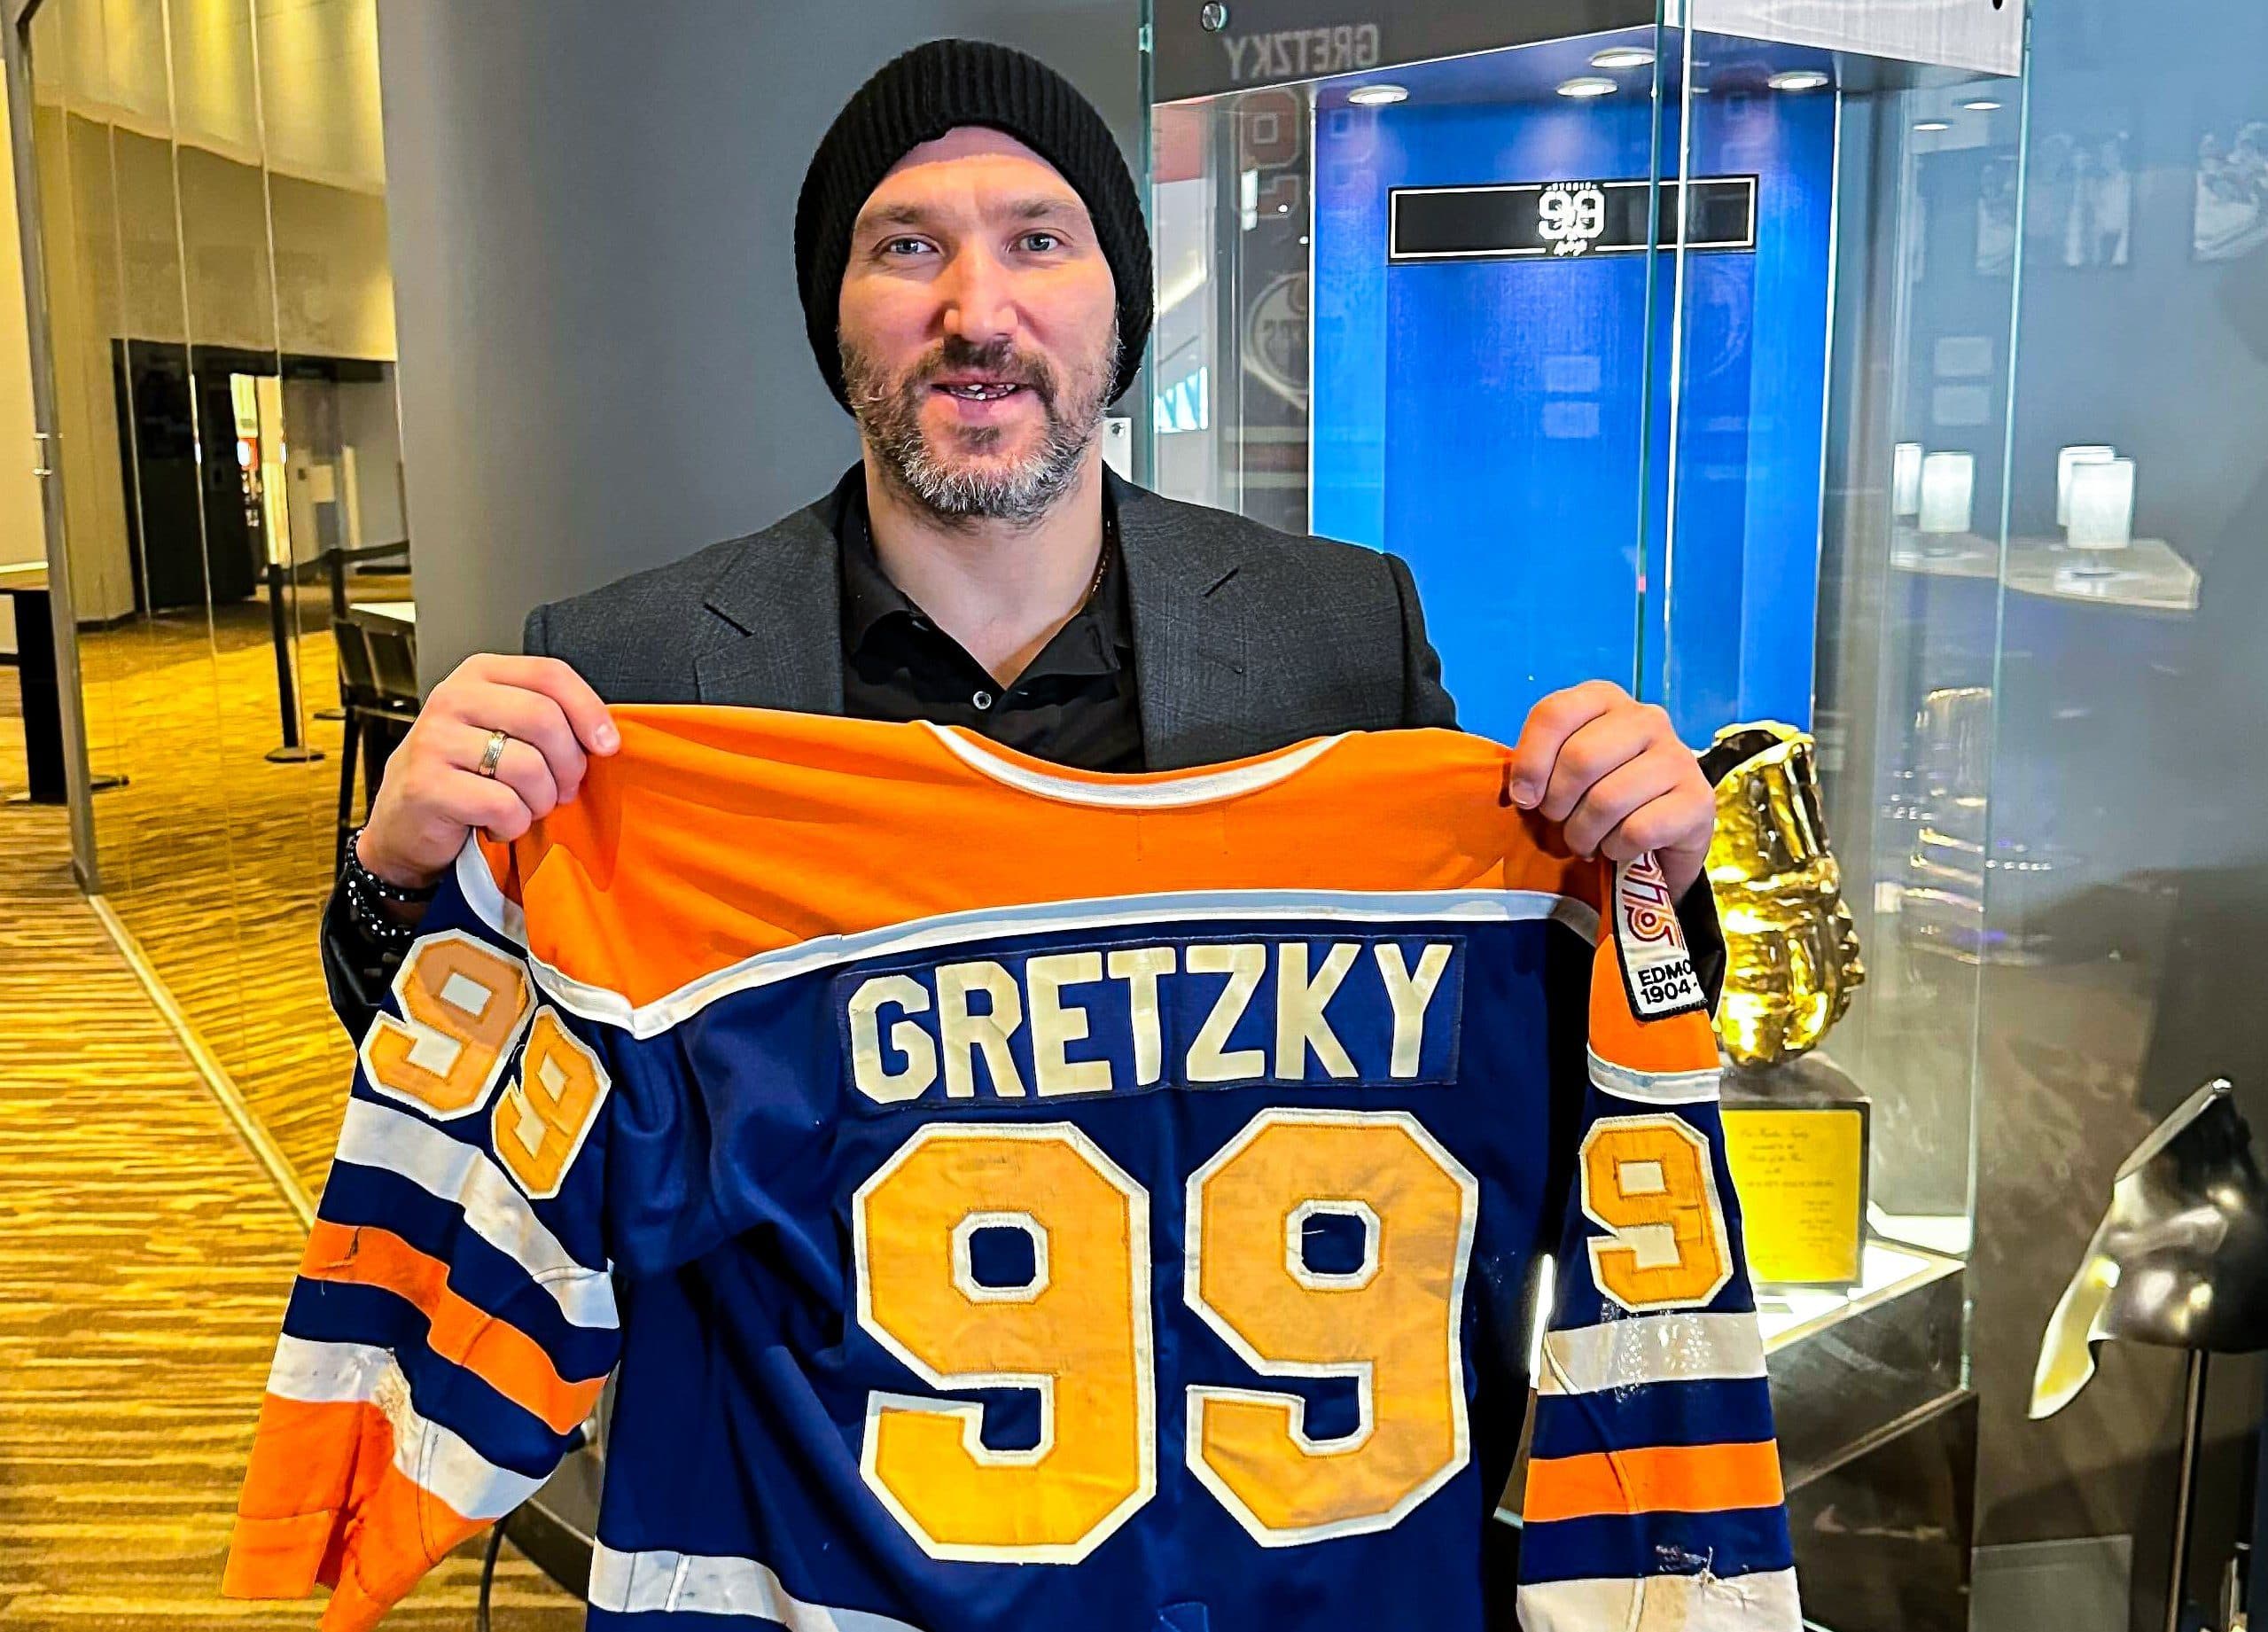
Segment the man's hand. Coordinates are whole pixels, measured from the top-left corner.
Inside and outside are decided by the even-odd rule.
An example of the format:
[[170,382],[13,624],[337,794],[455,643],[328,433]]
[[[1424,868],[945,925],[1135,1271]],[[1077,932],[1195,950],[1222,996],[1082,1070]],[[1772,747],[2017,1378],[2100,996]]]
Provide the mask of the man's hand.
[[[620,746],[620,738],[597,694],[567,664],[548,658],[479,654],[469,658],[428,695],[415,722],[390,758],[356,850],[362,864],[379,878],[410,889],[430,886],[450,865],[476,826],[502,840],[512,840],[579,791],[589,754],[608,755]],[[491,778],[478,771],[493,731],[502,730],[510,738]]]
[[1666,710],[1638,702],[1612,682],[1592,681],[1548,695],[1532,708],[1512,754],[1512,792],[1515,801],[1561,824],[1567,844],[1578,854],[1626,862],[1647,851],[1656,852],[1673,889],[1680,898],[1702,872],[1712,833],[1716,799],[1694,753],[1678,739]]

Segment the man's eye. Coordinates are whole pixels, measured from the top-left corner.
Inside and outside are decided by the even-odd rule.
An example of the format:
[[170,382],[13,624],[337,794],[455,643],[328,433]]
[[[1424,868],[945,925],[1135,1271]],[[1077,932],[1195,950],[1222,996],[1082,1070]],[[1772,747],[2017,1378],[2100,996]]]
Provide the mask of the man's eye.
[[1044,231],[1037,231],[1025,235],[1022,243],[1026,249],[1034,253],[1045,253],[1060,246],[1062,241],[1058,235]]
[[885,253],[892,255],[918,255],[926,252],[929,246],[924,240],[913,238],[898,238],[887,241],[884,246]]

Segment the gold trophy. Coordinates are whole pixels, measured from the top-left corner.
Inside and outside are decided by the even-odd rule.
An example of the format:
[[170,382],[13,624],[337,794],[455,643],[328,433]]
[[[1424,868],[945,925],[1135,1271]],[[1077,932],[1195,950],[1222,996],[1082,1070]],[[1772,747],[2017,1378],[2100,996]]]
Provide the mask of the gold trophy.
[[1716,785],[1718,816],[1706,866],[1726,941],[1727,967],[1715,1027],[1725,1051],[1738,1066],[1764,1069],[1809,1053],[1843,1014],[1865,974],[1852,918],[1842,898],[1839,866],[1829,851],[1818,787],[1813,738],[1787,725],[1767,722],[1728,727],[1719,732],[1702,764]]
[[1765,722],[1721,730],[1701,762],[1716,788],[1718,820],[1706,866],[1727,948],[1726,978],[1714,1024],[1729,1064],[1723,1089],[1727,1153],[1746,1215],[1749,1261],[1758,1282],[1847,1289],[1859,1280],[1865,1218],[1870,1105],[1857,1083],[1814,1049],[1847,1009],[1865,975],[1854,925],[1842,895],[1839,867],[1829,850],[1811,736],[1787,725]]

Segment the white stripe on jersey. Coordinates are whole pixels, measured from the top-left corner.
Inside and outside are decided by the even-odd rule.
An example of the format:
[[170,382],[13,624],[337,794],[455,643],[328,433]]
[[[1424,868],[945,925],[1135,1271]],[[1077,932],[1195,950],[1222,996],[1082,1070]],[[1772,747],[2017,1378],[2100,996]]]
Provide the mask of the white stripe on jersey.
[[770,1567],[754,1559],[737,1557],[709,1557],[660,1550],[629,1553],[615,1550],[602,1541],[595,1546],[588,1591],[590,1605],[613,1613],[683,1612],[760,1618],[798,1632],[917,1632],[910,1624],[878,1613],[814,1605],[791,1595]]
[[495,1249],[510,1258],[554,1300],[571,1324],[608,1331],[618,1325],[613,1287],[608,1273],[580,1264],[540,1220],[517,1188],[479,1148],[459,1140],[411,1114],[362,1099],[353,1099],[345,1116],[338,1152],[339,1160],[400,1174],[438,1199],[463,1208],[467,1226]]
[[469,835],[456,859],[455,869],[458,886],[474,911],[490,926],[519,948],[526,948],[527,937],[523,907],[503,894],[489,867],[477,834]]
[[1774,1571],[1734,1576],[1672,1574],[1638,1579],[1594,1579],[1526,1584],[1516,1589],[1516,1615],[1522,1632],[1601,1632],[1602,1628],[1677,1628],[1681,1632],[1799,1632],[1803,1625],[1794,1571]]
[[[722,997],[860,960],[1009,936],[1226,921],[1402,925],[1479,924],[1536,921],[1559,922],[1594,945],[1601,931],[1597,910],[1576,897],[1541,891],[1472,889],[1403,892],[1227,889],[1164,893],[974,910],[894,924],[855,933],[825,936],[756,954],[636,1008],[620,993],[575,980],[528,952],[521,954],[537,982],[556,1003],[581,1017],[620,1027],[640,1039],[660,1035]],[[469,903],[491,928],[525,947],[520,910],[501,894],[478,856],[459,863],[458,875]]]
[[1138,779],[1101,783],[1051,774],[1009,761],[960,732],[929,722],[920,722],[943,746],[973,769],[1005,785],[1041,797],[1097,808],[1172,809],[1248,794],[1277,785],[1301,771],[1346,738],[1341,732],[1282,751],[1254,763],[1157,780]]
[[310,1403],[359,1402],[373,1399],[378,1378],[393,1361],[392,1354],[382,1347],[302,1339],[286,1333],[280,1335],[267,1385],[268,1392],[283,1398]]
[[1609,1062],[1593,1050],[1588,1056],[1590,1080],[1602,1092],[1635,1102],[1661,1105],[1712,1103],[1719,1099],[1721,1074],[1717,1067],[1671,1073],[1644,1072]]
[[390,1378],[400,1386],[397,1399],[389,1386],[380,1386],[378,1402],[386,1410],[394,1429],[394,1464],[404,1476],[468,1520],[499,1520],[532,1495],[544,1482],[490,1463],[451,1430],[422,1417],[409,1402],[407,1383],[396,1370]]
[[1634,1316],[1547,1333],[1536,1387],[1544,1395],[1582,1394],[1660,1383],[1756,1378],[1766,1376],[1764,1346],[1757,1317],[1751,1313],[1672,1313]]
[[491,1464],[455,1433],[424,1417],[412,1405],[409,1384],[391,1352],[373,1346],[303,1339],[286,1334],[280,1336],[268,1385],[269,1392],[284,1399],[317,1403],[373,1403],[384,1410],[393,1429],[393,1464],[407,1479],[468,1519],[500,1519],[531,1495],[542,1481]]

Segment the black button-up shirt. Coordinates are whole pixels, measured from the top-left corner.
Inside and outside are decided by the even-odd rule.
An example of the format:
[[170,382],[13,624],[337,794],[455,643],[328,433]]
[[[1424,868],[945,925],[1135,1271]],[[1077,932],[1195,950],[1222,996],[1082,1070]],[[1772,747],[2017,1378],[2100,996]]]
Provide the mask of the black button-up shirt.
[[1005,688],[885,574],[873,545],[861,472],[854,471],[838,491],[836,531],[841,548],[845,713],[852,717],[900,722],[921,720],[961,726],[1012,749],[1071,767],[1098,772],[1140,772],[1145,766],[1133,664],[1132,621],[1114,507],[1105,494],[1103,572],[1093,595]]

